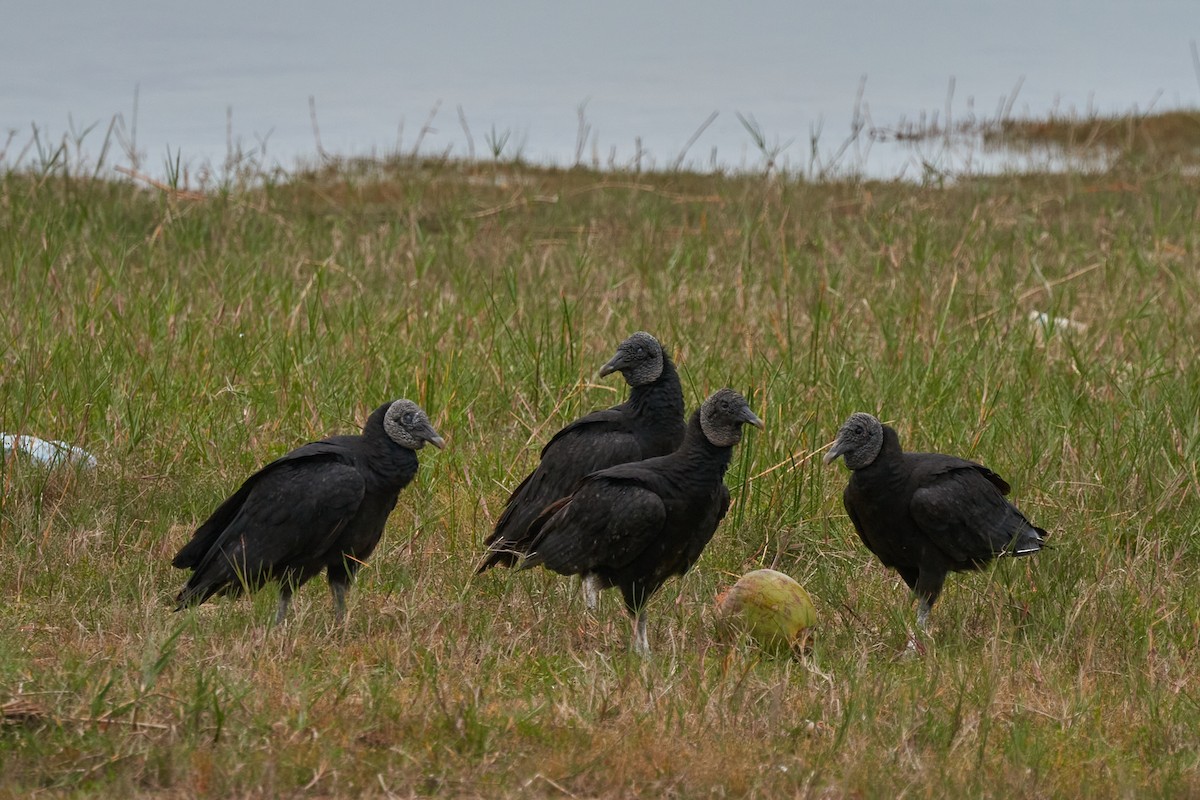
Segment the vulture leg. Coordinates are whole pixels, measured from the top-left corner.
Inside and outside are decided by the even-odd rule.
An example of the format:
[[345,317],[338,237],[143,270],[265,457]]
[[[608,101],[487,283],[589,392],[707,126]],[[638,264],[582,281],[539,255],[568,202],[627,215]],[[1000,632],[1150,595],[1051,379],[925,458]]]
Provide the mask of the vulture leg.
[[647,597],[647,593],[641,584],[634,582],[620,586],[625,604],[626,611],[630,615],[633,626],[633,634],[631,644],[633,651],[643,657],[649,657],[650,653],[647,631],[647,618],[645,610],[645,601]]
[[293,592],[293,588],[289,581],[284,580],[280,586],[280,592],[274,624],[277,626],[283,625],[287,619],[289,607]]
[[[179,609],[201,603],[214,594],[250,594],[268,583],[280,585],[274,626],[286,622],[292,596],[299,587],[328,567],[333,573],[331,585],[339,579],[348,586],[358,565],[354,557],[342,553],[370,553],[377,544],[400,491],[412,480],[418,467],[417,453],[427,442],[441,449],[445,444],[418,405],[404,398],[380,405],[369,417],[360,435],[337,435],[306,444],[272,461],[250,476],[195,531],[191,540],[172,558],[172,566],[193,572],[176,599]],[[333,586],[335,607],[344,608],[344,589]]]
[[926,632],[929,614],[943,587],[947,572],[944,567],[936,569],[922,568],[913,590],[918,598],[917,626],[922,632]]
[[868,413],[856,412],[847,419],[824,458],[826,464],[841,456],[852,475],[843,495],[843,504],[861,540],[885,565],[896,569],[918,599],[917,626],[924,633],[930,614],[949,571],[980,570],[999,555],[1027,555],[1041,550],[1047,532],[1032,525],[1005,497],[1011,486],[984,465],[946,454],[903,452],[896,431]]
[[646,657],[651,656],[647,633],[647,617],[645,611],[641,609],[634,618],[634,633],[632,643],[632,648],[639,656]]
[[587,574],[582,577],[582,584],[586,608],[590,611],[595,611],[598,605],[599,595],[602,587],[600,577],[594,574]]
[[927,625],[928,617],[932,607],[932,603],[923,597],[918,600],[917,627],[923,632],[927,632]]
[[346,599],[349,588],[349,581],[345,579],[341,580],[331,578],[329,582],[334,608],[335,624],[339,626],[344,624],[346,616]]
[[520,563],[520,570],[540,566],[565,575],[583,575],[585,588],[619,588],[633,626],[631,648],[642,657],[650,653],[645,605],[666,580],[686,573],[696,561],[729,508],[730,496],[723,479],[745,424],[763,425],[740,394],[726,387],[711,395],[690,418],[683,444],[671,454],[591,472],[577,484],[572,494],[545,507],[532,525],[532,552]]

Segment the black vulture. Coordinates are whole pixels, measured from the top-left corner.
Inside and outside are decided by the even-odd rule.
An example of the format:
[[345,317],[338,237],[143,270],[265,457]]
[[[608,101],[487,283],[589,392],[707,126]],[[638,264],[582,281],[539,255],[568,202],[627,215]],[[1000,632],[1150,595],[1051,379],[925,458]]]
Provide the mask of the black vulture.
[[722,480],[732,457],[732,448],[741,440],[743,423],[764,426],[741,395],[727,387],[712,394],[690,418],[682,445],[670,455],[615,466],[587,475],[572,493],[549,506],[529,527],[533,541],[520,569],[541,565],[559,574],[592,577],[601,588],[619,587],[627,610],[635,622],[633,648],[642,654],[649,654],[644,607],[650,596],[672,575],[683,575],[696,561],[729,508],[730,495]]
[[340,435],[303,445],[258,470],[203,523],[172,561],[174,567],[194,571],[177,597],[177,610],[202,603],[215,594],[236,596],[276,579],[281,585],[276,624],[284,622],[293,591],[326,569],[338,623],[344,620],[346,595],[358,567],[373,553],[400,492],[413,478],[419,465],[416,453],[427,441],[440,449],[445,445],[420,407],[411,401],[399,399],[381,406],[369,416],[361,435]]
[[[678,448],[684,437],[684,404],[680,379],[671,358],[651,334],[638,331],[620,344],[614,357],[599,370],[602,377],[620,371],[632,389],[627,401],[611,408],[592,412],[559,430],[542,449],[538,467],[523,480],[511,494],[493,532],[485,541],[489,551],[476,570],[476,575],[495,565],[513,566],[528,551],[531,540],[529,525],[548,505],[570,493],[583,476],[614,465],[668,454]],[[596,587],[584,581],[588,606],[595,607]]]
[[896,431],[867,413],[851,414],[823,459],[828,464],[841,456],[852,473],[842,498],[850,519],[864,544],[886,566],[896,570],[919,600],[917,624],[924,631],[930,611],[949,572],[979,570],[1000,555],[1025,556],[1042,549],[1046,531],[1031,524],[1004,496],[1011,490],[1009,484],[982,464],[943,454],[902,452]]

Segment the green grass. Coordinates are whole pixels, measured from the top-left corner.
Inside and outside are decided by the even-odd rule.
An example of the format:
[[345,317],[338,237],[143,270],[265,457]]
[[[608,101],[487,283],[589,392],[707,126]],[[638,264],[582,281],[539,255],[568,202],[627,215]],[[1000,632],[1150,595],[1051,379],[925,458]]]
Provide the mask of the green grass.
[[[0,177],[0,430],[71,440],[100,458],[94,474],[0,461],[0,773],[0,796],[658,796],[862,796],[1126,797],[1200,795],[1200,475],[1200,178],[1150,159],[1101,175],[1005,176],[932,186],[666,174],[633,176],[440,162],[346,163],[252,188],[227,186],[200,200],[97,178],[59,163]],[[542,572],[470,574],[510,488],[534,465],[539,447],[565,421],[624,396],[619,380],[595,378],[619,341],[637,328],[653,331],[678,358],[689,408],[724,384],[742,390],[768,426],[746,436],[727,477],[735,503],[697,567],[652,600],[649,662],[628,654],[629,624],[613,594],[588,616],[575,583]],[[255,467],[311,438],[353,430],[378,403],[401,395],[420,402],[448,442],[445,452],[422,451],[422,472],[402,495],[379,550],[352,592],[348,628],[335,631],[327,589],[317,581],[299,593],[287,628],[270,630],[271,593],[175,615],[169,601],[184,579],[168,562],[193,529]],[[904,655],[914,609],[902,584],[860,545],[839,503],[845,469],[820,466],[819,453],[855,409],[893,421],[907,447],[981,459],[1010,481],[1018,505],[1051,535],[1052,550],[978,575],[953,576],[931,619],[933,638],[922,657]],[[773,564],[812,592],[821,618],[811,657],[787,663],[712,640],[712,598],[743,571]],[[1085,324],[1086,330],[1047,333],[1027,319],[1032,310]]]

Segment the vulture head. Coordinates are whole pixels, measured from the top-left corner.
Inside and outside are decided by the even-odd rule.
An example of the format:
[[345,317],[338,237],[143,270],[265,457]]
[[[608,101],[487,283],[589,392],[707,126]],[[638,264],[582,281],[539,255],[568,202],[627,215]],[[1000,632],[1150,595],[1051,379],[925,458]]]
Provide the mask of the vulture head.
[[863,468],[871,464],[878,455],[883,446],[884,438],[883,426],[877,418],[864,412],[858,412],[851,415],[841,427],[834,443],[824,457],[824,463],[829,464],[839,457],[843,457],[847,467],[852,470]]
[[444,448],[445,442],[432,426],[425,412],[415,403],[406,399],[397,399],[389,406],[384,419],[384,428],[387,434],[397,445],[412,450],[420,450],[427,442],[440,449]]
[[760,428],[764,427],[764,422],[752,412],[743,396],[728,387],[719,390],[705,400],[700,410],[700,425],[705,438],[713,445],[719,447],[732,447],[741,441],[743,424],[750,424]]
[[601,367],[599,375],[603,377],[615,372],[621,372],[631,387],[647,385],[658,379],[664,369],[664,355],[661,345],[651,334],[640,331],[633,334],[619,345],[613,358]]

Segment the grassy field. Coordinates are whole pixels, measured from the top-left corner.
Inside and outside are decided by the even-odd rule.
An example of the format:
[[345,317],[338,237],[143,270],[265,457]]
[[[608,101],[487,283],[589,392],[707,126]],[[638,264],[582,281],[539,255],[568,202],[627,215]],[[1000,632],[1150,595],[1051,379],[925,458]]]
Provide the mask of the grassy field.
[[[0,430],[73,441],[98,456],[96,470],[42,469],[16,457],[0,465],[0,796],[885,797],[1200,796],[1200,176],[1162,155],[1119,158],[1106,173],[979,178],[938,185],[855,182],[813,184],[781,177],[611,174],[448,162],[344,163],[250,188],[227,187],[196,196],[94,177],[80,167],[10,170],[0,178]],[[544,441],[567,420],[625,396],[619,377],[595,377],[619,341],[638,328],[654,332],[677,357],[689,407],[724,384],[744,392],[767,426],[743,440],[727,478],[734,505],[696,568],[651,601],[650,661],[628,652],[629,624],[614,593],[589,616],[574,583],[543,572],[472,574],[483,538]],[[272,630],[273,593],[173,615],[169,601],[185,577],[168,563],[199,522],[257,466],[314,437],[354,430],[379,403],[402,395],[420,402],[448,442],[446,451],[422,450],[422,472],[402,495],[379,550],[351,593],[348,627],[335,630],[327,589],[316,580],[297,595],[290,623]],[[1051,535],[1052,550],[981,574],[953,576],[933,615],[925,653],[904,653],[915,609],[903,585],[861,546],[840,504],[846,470],[819,463],[843,418],[859,409],[892,422],[909,449],[947,451],[982,461],[1012,482],[1016,504]],[[744,571],[763,565],[787,571],[813,593],[821,620],[810,656],[789,662],[713,641],[712,598]],[[1032,323],[1036,312],[1075,324]]]

